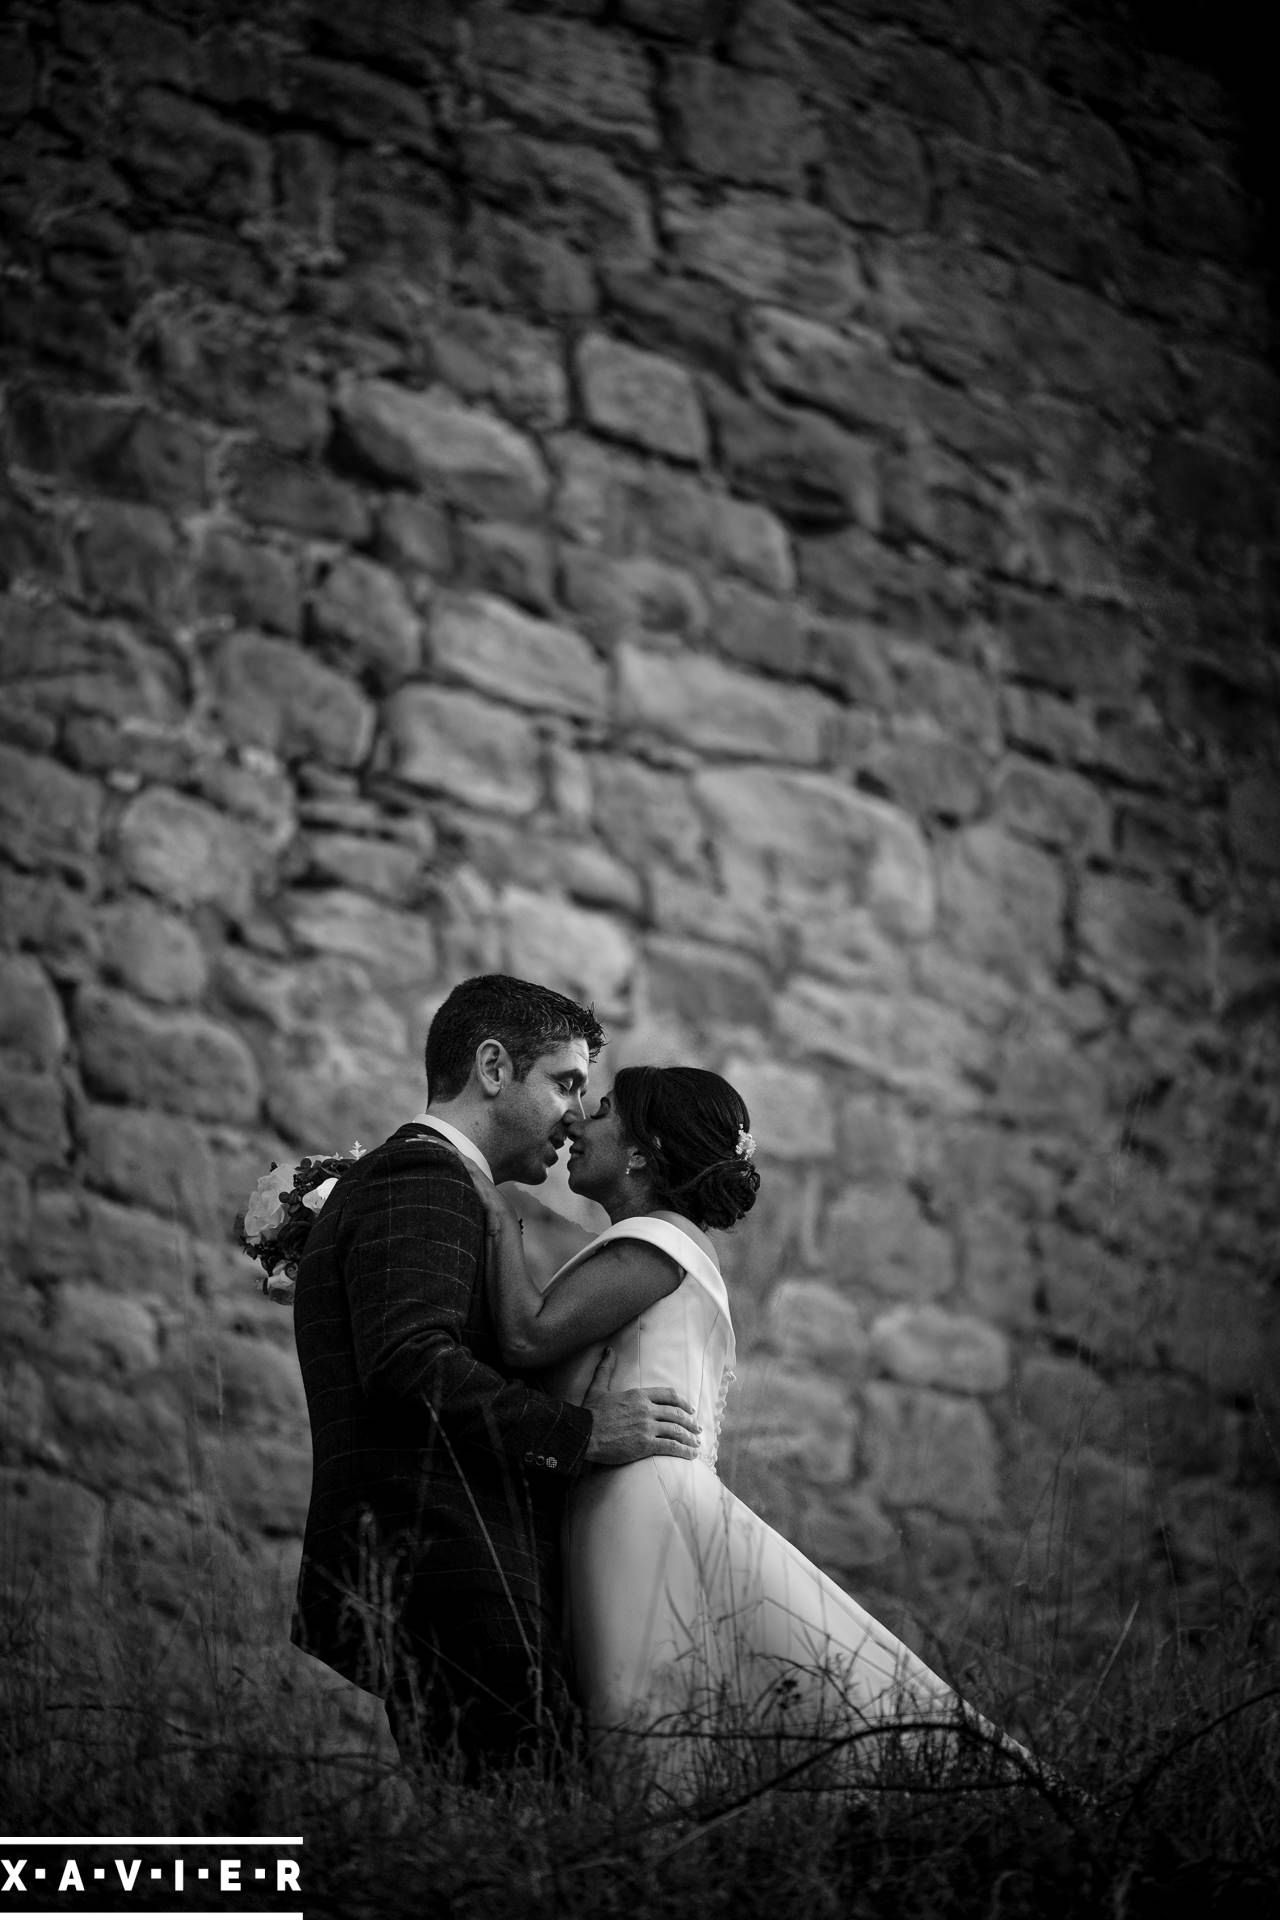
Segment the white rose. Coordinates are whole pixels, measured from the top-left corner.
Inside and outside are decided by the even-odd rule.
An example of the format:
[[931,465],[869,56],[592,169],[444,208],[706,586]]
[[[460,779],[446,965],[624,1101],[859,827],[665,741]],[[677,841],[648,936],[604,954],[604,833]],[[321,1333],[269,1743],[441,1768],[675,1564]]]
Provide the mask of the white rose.
[[246,1239],[256,1239],[272,1234],[283,1224],[285,1212],[280,1195],[292,1190],[296,1164],[281,1164],[260,1178],[244,1213],[243,1231]]

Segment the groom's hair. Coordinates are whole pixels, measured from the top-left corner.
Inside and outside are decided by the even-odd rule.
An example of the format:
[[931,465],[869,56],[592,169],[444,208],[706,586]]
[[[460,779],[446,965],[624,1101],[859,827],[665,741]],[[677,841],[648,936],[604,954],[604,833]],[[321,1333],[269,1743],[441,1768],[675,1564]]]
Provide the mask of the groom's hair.
[[511,1057],[515,1078],[522,1081],[538,1057],[577,1038],[585,1039],[592,1061],[607,1040],[592,1007],[584,1006],[551,989],[503,974],[470,977],[451,991],[432,1019],[426,1040],[425,1065],[431,1101],[455,1099],[467,1085],[478,1047],[486,1039],[498,1039]]

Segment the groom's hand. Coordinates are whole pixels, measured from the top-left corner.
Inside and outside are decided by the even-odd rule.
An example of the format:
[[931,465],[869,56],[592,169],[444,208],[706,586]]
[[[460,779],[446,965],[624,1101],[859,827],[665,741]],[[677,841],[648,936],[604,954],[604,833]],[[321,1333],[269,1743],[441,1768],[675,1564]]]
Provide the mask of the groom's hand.
[[624,1465],[659,1453],[684,1458],[697,1458],[700,1431],[691,1406],[671,1388],[660,1387],[613,1392],[608,1389],[616,1366],[616,1355],[605,1351],[583,1403],[593,1416],[593,1428],[584,1459],[590,1464],[609,1467]]

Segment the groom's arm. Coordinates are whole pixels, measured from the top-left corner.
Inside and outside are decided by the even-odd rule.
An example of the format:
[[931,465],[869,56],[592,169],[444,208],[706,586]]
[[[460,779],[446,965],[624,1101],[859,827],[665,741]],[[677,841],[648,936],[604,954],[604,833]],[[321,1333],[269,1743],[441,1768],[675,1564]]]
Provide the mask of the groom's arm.
[[465,1344],[466,1324],[484,1245],[483,1213],[469,1176],[451,1157],[415,1143],[390,1152],[367,1171],[346,1202],[341,1230],[342,1259],[358,1375],[363,1393],[427,1446],[438,1429],[455,1447],[491,1451],[528,1466],[574,1477],[584,1464],[593,1426],[592,1413],[509,1379],[477,1360]]

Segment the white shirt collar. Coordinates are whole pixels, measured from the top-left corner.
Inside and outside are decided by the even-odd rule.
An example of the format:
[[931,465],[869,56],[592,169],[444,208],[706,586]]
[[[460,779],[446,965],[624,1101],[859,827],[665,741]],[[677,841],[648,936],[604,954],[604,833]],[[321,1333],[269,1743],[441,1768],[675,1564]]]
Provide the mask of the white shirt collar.
[[462,1156],[475,1164],[492,1183],[494,1179],[490,1165],[486,1158],[469,1138],[457,1126],[425,1111],[414,1117],[411,1124],[425,1126],[436,1131],[452,1144]]

